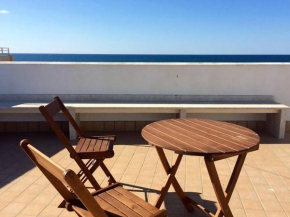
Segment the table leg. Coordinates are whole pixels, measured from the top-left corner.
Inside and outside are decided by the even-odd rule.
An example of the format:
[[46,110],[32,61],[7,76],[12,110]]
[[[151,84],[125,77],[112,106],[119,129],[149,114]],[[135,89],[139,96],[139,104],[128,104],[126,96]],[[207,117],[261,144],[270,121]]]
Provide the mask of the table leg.
[[155,207],[160,208],[161,204],[162,204],[169,189],[172,184],[178,196],[188,212],[190,212],[194,211],[194,209],[190,203],[187,196],[185,194],[179,184],[175,176],[175,175],[180,164],[181,160],[183,156],[182,154],[179,154],[173,166],[171,168],[170,166],[164,152],[162,148],[156,147],[157,152],[161,162],[168,176],[168,179],[164,187],[162,188],[161,193],[155,205]]
[[[230,199],[232,195],[233,191],[235,187],[243,165],[247,154],[241,154],[243,155],[239,155],[237,160],[235,166],[228,184],[225,193],[227,203]],[[222,217],[223,215],[221,208],[219,208],[216,214],[217,217]]]
[[211,181],[218,200],[220,206],[216,214],[215,215],[216,217],[220,217],[224,215],[226,217],[232,217],[233,215],[230,209],[228,204],[233,192],[234,188],[236,184],[243,165],[245,159],[247,154],[245,153],[246,154],[239,155],[238,159],[236,163],[232,174],[230,180],[228,184],[225,192],[223,191],[218,175],[214,162],[215,161],[212,161],[210,157],[205,157],[205,162]]

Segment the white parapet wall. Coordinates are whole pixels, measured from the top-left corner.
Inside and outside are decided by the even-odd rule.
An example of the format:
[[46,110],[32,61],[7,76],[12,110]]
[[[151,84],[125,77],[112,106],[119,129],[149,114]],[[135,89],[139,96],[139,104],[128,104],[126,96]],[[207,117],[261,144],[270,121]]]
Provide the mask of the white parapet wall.
[[[0,94],[159,94],[182,95],[273,95],[275,101],[286,105],[290,105],[290,63],[78,63],[36,62],[0,62]],[[288,111],[286,120],[290,120],[290,114]]]

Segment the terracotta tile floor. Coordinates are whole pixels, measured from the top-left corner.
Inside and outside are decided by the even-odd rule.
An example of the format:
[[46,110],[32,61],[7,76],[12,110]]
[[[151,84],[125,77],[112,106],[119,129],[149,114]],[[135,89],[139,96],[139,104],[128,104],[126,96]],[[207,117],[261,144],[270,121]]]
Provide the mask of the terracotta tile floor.
[[[0,216],[76,216],[75,214],[57,207],[62,200],[56,191],[34,166],[20,148],[18,143],[22,139],[27,138],[39,149],[61,165],[77,171],[77,166],[69,157],[68,153],[58,141],[53,133],[1,133],[0,138]],[[236,188],[231,199],[230,205],[235,217],[249,216],[261,217],[265,216],[272,217],[290,216],[290,133],[287,133],[286,139],[278,140],[266,134],[261,135],[262,139],[260,150],[249,154],[247,158]],[[110,168],[112,173],[119,182],[124,183],[125,187],[153,204],[159,192],[166,179],[165,173],[153,147],[148,146],[140,136],[140,132],[129,133],[117,133],[117,141],[115,147],[115,156],[111,159],[105,161],[106,165]],[[210,210],[216,211],[216,199],[202,158],[186,156],[182,161],[177,174],[178,181],[187,194]],[[169,216],[204,216],[198,211],[188,214],[171,188],[162,207],[168,210]],[[217,162],[217,168],[224,187],[227,183],[236,158],[231,158]],[[107,184],[104,174],[98,170],[94,175],[99,183],[103,186]],[[169,151],[165,151],[170,162],[174,161],[174,154]]]

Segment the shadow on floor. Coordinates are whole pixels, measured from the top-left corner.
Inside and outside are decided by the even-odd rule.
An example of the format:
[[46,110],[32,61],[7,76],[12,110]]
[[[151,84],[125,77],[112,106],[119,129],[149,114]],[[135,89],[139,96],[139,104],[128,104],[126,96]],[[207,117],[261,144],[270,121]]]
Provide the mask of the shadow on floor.
[[141,133],[142,132],[86,132],[85,134],[89,136],[98,135],[116,135],[116,140],[114,143],[114,145],[125,145],[123,144],[129,145],[133,145],[148,144],[147,141],[142,138]]
[[285,137],[284,139],[279,139],[265,132],[257,132],[261,139],[260,145],[261,144],[290,144],[290,135],[289,131],[287,132],[286,130]]
[[[35,166],[19,146],[21,140],[27,139],[38,149],[50,158],[65,148],[56,136],[53,132],[35,133],[0,133],[0,189],[9,183],[18,178],[35,167]],[[115,133],[109,132],[88,132],[87,135],[117,135],[117,140],[114,145],[135,145],[146,144],[146,141],[141,137],[140,132],[119,132]],[[77,141],[71,141],[72,144],[75,145]]]
[[[20,177],[35,167],[31,161],[22,150],[19,145],[20,141],[23,139],[29,139],[35,147],[48,156],[51,157],[63,150],[64,146],[60,142],[53,132],[49,133],[0,133],[0,189],[11,182]],[[105,135],[116,134],[117,138],[115,145],[147,145],[147,143],[141,136],[140,132],[119,132],[115,133],[109,132],[91,132],[87,135]],[[170,216],[205,216],[199,211],[188,214],[177,196],[173,191],[166,196],[165,202],[165,206]],[[261,138],[261,144],[290,144],[290,133],[286,133],[286,138],[280,140],[265,133],[260,133]],[[212,212],[215,213],[216,209],[214,201],[203,201],[198,193],[190,192],[186,192],[186,194],[197,202],[206,207]],[[138,191],[138,189],[145,194],[145,197],[148,201],[148,193],[155,193],[159,194],[159,191],[154,189],[150,189],[134,186],[134,191]],[[72,144],[76,144],[76,141],[72,141]]]
[[35,146],[37,148],[48,156],[50,157],[61,151],[63,147],[58,140],[58,138],[52,133],[0,133],[0,189],[7,184],[20,177],[27,172],[34,168],[35,166],[20,147],[20,141],[24,139],[30,140]]
[[[195,208],[195,211],[190,213],[185,209],[182,203],[179,198],[175,192],[168,192],[166,196],[164,201],[164,205],[168,213],[168,216],[189,216],[196,217],[196,216],[200,217],[207,216],[202,212],[199,209]],[[185,192],[185,194],[199,204],[203,206],[211,212],[216,214],[217,209],[214,201],[207,200],[203,200],[200,195],[200,193],[192,192]],[[144,193],[144,197],[147,202],[148,202],[150,193],[154,193],[160,195],[160,190],[147,188],[140,186],[132,185],[125,183],[120,183],[125,187],[133,187],[135,188],[129,191],[134,192],[139,192]]]

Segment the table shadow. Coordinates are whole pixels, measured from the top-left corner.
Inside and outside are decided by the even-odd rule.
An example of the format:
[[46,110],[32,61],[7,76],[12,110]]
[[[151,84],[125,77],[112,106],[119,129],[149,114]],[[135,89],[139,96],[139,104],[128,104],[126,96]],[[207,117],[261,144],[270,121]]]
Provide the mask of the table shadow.
[[[178,216],[204,217],[208,216],[199,210],[200,209],[195,208],[194,207],[195,211],[190,213],[185,209],[177,194],[174,192],[168,192],[165,198],[164,203],[164,208],[165,208],[167,212],[169,217]],[[150,194],[160,194],[160,190],[148,188],[141,186],[133,185],[125,183],[120,183],[122,184],[124,188],[129,188],[129,190],[130,191],[134,193],[140,193],[144,194],[143,200],[144,199],[148,202],[149,202],[154,205],[154,201],[150,201]],[[215,201],[207,200],[202,199],[201,193],[195,192],[185,192],[186,195],[193,200],[203,206],[208,210],[213,213],[216,213],[217,210]],[[132,187],[134,189],[130,189]]]

